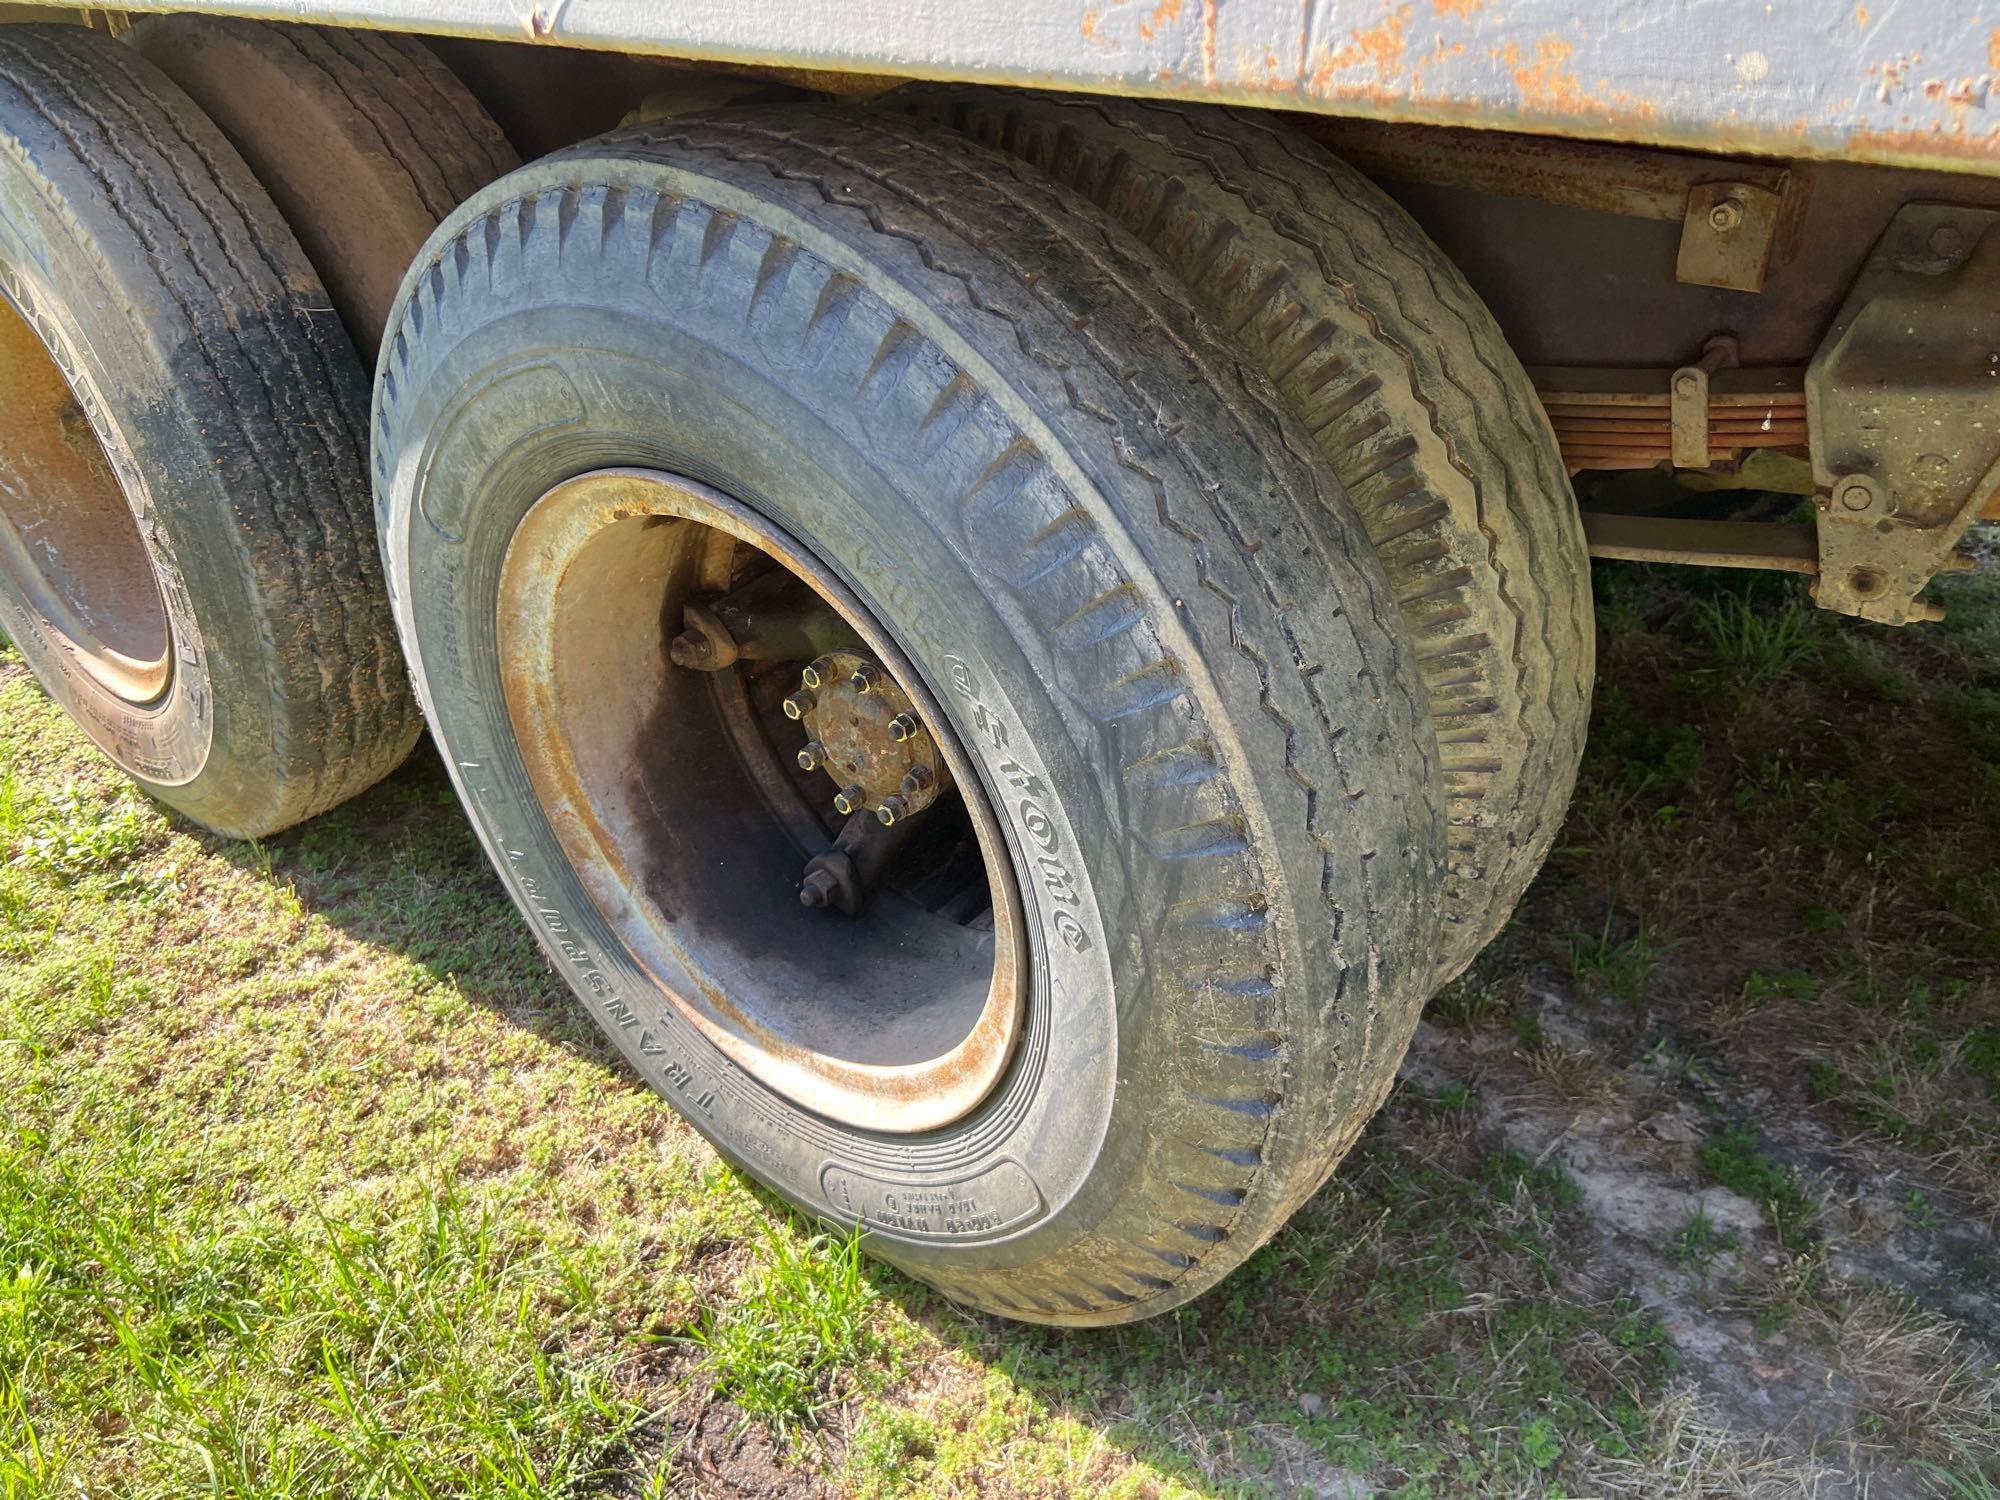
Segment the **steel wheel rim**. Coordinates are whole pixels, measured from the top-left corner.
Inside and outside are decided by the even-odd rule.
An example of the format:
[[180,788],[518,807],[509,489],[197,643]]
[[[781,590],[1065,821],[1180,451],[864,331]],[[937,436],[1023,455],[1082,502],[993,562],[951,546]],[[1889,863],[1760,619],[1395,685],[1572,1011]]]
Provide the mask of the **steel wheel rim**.
[[171,679],[171,630],[157,575],[126,493],[85,411],[44,340],[11,300],[0,297],[0,411],[5,413],[5,437],[0,442],[0,579],[46,623],[88,677],[109,693],[135,706],[153,703],[165,693]]
[[[1022,1029],[1027,951],[1022,907],[1002,829],[938,702],[888,633],[818,558],[752,509],[706,486],[660,471],[610,468],[562,482],[534,503],[511,538],[499,575],[498,641],[506,706],[524,764],[556,838],[595,906],[660,993],[718,1049],[764,1086],[821,1116],[865,1130],[905,1133],[937,1129],[971,1113],[1002,1078]],[[700,689],[666,655],[687,601],[746,561],[754,569],[773,561],[806,585],[873,654],[933,729],[982,869],[991,926],[954,924],[892,888],[854,920],[800,907],[796,883],[769,900],[770,872],[810,855],[816,828],[787,799],[783,778],[766,775],[737,699],[770,689],[750,671],[708,672]],[[700,879],[684,865],[708,859]]]

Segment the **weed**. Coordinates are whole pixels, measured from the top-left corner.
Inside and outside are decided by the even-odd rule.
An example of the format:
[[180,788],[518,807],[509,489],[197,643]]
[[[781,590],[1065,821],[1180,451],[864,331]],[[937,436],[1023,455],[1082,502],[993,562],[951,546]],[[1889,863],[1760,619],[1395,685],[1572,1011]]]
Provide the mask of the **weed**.
[[860,1229],[841,1235],[818,1233],[802,1240],[789,1227],[767,1222],[762,1227],[760,1263],[730,1308],[705,1314],[693,1338],[706,1352],[704,1364],[715,1376],[718,1392],[736,1400],[746,1414],[769,1424],[782,1434],[810,1421],[830,1397],[834,1376],[876,1351],[879,1341],[870,1324],[870,1308],[877,1295],[863,1260]]
[[1708,1136],[1698,1154],[1702,1166],[1720,1184],[1761,1205],[1782,1243],[1791,1243],[1816,1215],[1818,1204],[1792,1169],[1760,1152],[1758,1132],[1747,1124],[1735,1121]]
[[1787,970],[1774,975],[1754,970],[1745,976],[1739,994],[1740,1003],[1749,1008],[1759,1008],[1777,1001],[1804,1002],[1812,1000],[1818,992],[1818,984],[1810,975],[1798,970]]
[[1906,1193],[1903,1205],[1903,1214],[1906,1222],[1911,1228],[1920,1232],[1934,1231],[1942,1225],[1943,1221],[1923,1189],[1913,1187]]
[[1748,591],[1741,595],[1696,600],[1690,611],[1690,621],[1739,693],[1747,693],[1800,668],[1815,651],[1819,637],[1818,621],[1810,608],[1794,595],[1774,610],[1761,609]]
[[1608,913],[1600,933],[1572,935],[1565,950],[1565,966],[1572,977],[1620,1003],[1635,1004],[1640,1000],[1659,960],[1660,950],[1643,920],[1628,937],[1613,937],[1614,917]]
[[1698,1203],[1694,1212],[1673,1241],[1671,1255],[1676,1262],[1697,1275],[1705,1274],[1719,1254],[1737,1249],[1738,1241],[1734,1231],[1718,1229],[1710,1218],[1705,1205]]
[[66,884],[122,866],[138,851],[157,822],[127,789],[108,799],[70,780],[40,806],[25,810],[14,796],[7,799],[11,805],[0,809],[0,837],[5,837],[13,863]]
[[1472,1032],[1512,1012],[1517,999],[1518,983],[1488,977],[1477,966],[1442,988],[1429,1004],[1428,1013],[1437,1024]]

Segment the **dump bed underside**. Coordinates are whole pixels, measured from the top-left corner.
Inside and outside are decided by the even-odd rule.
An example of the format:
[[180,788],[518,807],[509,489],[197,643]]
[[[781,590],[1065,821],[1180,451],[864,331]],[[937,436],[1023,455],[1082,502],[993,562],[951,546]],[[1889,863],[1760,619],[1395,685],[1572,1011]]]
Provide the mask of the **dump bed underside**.
[[1965,0],[1778,0],[1614,0],[1584,8],[1565,0],[869,0],[832,6],[789,0],[349,0],[279,4],[264,0],[200,0],[129,8],[176,9],[502,39],[834,72],[1040,85],[1089,92],[1182,97],[1419,122],[1462,124],[1719,151],[1771,153],[2000,173],[2000,9]]

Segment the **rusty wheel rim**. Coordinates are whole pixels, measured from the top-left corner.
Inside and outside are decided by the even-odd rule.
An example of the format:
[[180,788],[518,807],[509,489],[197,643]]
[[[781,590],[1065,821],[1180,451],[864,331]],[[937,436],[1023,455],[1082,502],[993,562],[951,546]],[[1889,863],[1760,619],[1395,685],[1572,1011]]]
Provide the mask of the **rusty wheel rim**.
[[[932,694],[886,630],[816,556],[753,510],[708,487],[664,472],[615,468],[583,475],[550,489],[526,513],[501,564],[498,630],[506,707],[526,770],[555,835],[597,909],[656,987],[712,1043],[761,1084],[816,1114],[862,1129],[904,1133],[937,1129],[971,1113],[1001,1079],[1022,1027],[1026,930],[1008,849],[973,766]],[[813,659],[777,659],[689,669],[683,624],[714,616],[686,609],[744,579],[773,578],[782,568],[824,606],[830,629],[850,635],[925,727],[949,789],[889,867],[882,889],[856,918],[813,907],[800,869],[836,835],[835,781],[810,764],[806,726],[783,716],[781,703]],[[571,936],[552,934],[568,957]]]
[[107,692],[136,706],[154,702],[164,694],[171,678],[171,638],[163,595],[131,505],[85,411],[38,333],[8,299],[0,300],[0,531],[0,578],[56,635],[85,674]]

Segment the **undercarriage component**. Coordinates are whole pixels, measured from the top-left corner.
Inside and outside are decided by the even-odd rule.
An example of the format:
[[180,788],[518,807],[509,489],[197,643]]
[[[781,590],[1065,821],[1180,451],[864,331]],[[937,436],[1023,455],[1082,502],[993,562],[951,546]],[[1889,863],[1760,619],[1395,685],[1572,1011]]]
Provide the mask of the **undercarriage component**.
[[[1569,471],[1649,469],[1670,461],[1683,468],[1734,467],[1754,450],[1791,450],[1803,456],[1808,438],[1801,375],[1796,369],[1735,369],[1720,365],[1703,371],[1698,363],[1676,371],[1531,367],[1529,372],[1553,425]],[[1676,409],[1692,407],[1700,427],[1691,452],[1685,435],[1676,449]],[[1706,387],[1684,395],[1677,389],[1681,377],[1698,372]]]
[[684,631],[671,642],[669,656],[675,665],[695,670],[719,671],[741,662],[807,661],[854,640],[854,633],[807,585],[782,568],[771,568],[728,594],[705,601],[690,601],[683,608]]
[[1582,520],[1592,556],[1633,561],[1780,571],[1812,575],[1817,571],[1814,527],[1750,521],[1718,521],[1586,512]]
[[1789,258],[1795,248],[1806,195],[1802,177],[1782,167],[1608,144],[1451,127],[1420,130],[1360,119],[1299,117],[1298,127],[1370,176],[1388,181],[1473,190],[1682,225],[1674,274],[1681,283],[1753,292],[1761,290],[1767,270]]
[[907,819],[887,825],[874,815],[858,808],[842,827],[832,847],[808,860],[798,894],[802,906],[831,908],[851,917],[860,915],[879,886],[891,862],[906,842],[911,824]]
[[2000,488],[2000,230],[2000,210],[1927,203],[1905,205],[1878,243],[1808,370],[1805,385],[1819,513],[1819,577],[1814,594],[1821,606],[1891,625],[1940,617],[1941,609],[1915,597],[1949,560],[1962,533]]
[[929,808],[951,783],[951,774],[927,725],[904,689],[867,652],[849,647],[820,656],[803,670],[800,691],[785,701],[785,713],[801,722],[811,738],[797,758],[801,769],[825,771],[841,789],[833,800],[843,816],[868,811],[883,826],[895,825]]

